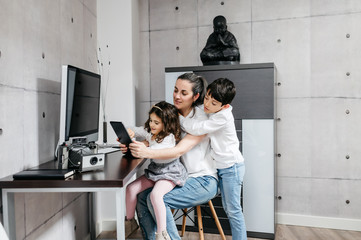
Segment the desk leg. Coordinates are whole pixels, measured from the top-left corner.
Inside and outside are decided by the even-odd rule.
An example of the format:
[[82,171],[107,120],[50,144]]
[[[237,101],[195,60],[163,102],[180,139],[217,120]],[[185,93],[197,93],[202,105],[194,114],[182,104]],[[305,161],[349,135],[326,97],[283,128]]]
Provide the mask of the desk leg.
[[92,240],[96,240],[96,234],[95,223],[95,219],[94,208],[95,210],[94,201],[94,196],[95,196],[94,192],[88,192],[88,197],[89,209],[88,207],[89,213],[89,221],[90,239]]
[[125,240],[125,226],[124,217],[125,219],[124,209],[122,205],[122,202],[123,204],[125,199],[124,196],[124,189],[122,188],[116,190],[116,214],[117,224],[116,228],[117,232],[117,239],[120,240]]
[[3,218],[4,228],[10,240],[11,239],[16,239],[15,218],[14,198],[14,193],[10,192],[6,191],[8,190],[3,189],[2,192],[3,213]]

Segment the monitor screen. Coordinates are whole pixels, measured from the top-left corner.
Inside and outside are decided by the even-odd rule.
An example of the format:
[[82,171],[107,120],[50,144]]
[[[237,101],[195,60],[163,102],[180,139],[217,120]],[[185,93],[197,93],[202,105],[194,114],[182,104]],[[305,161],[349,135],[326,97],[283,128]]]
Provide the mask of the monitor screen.
[[73,137],[87,137],[87,142],[98,140],[99,121],[100,99],[100,75],[72,66],[67,65],[63,66],[62,73],[61,105],[60,134],[60,143],[67,141]]

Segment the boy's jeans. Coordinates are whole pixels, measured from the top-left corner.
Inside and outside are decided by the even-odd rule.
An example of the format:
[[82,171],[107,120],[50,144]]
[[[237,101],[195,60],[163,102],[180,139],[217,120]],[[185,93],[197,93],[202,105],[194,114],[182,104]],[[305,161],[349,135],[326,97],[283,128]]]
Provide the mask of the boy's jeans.
[[[193,207],[207,202],[215,197],[217,193],[218,185],[217,179],[211,176],[194,177],[189,177],[183,187],[176,187],[164,196],[164,200],[167,210],[167,231],[172,240],[180,239],[174,219],[170,209],[181,209]],[[151,192],[151,188],[138,194],[136,209],[140,226],[142,230],[144,239],[151,240],[155,239],[156,226],[155,217],[151,202],[148,194]]]
[[246,240],[247,238],[246,227],[241,205],[240,201],[243,178],[245,171],[245,167],[243,162],[235,164],[231,167],[223,169],[218,169],[218,174],[220,187],[222,198],[222,204],[225,211],[228,217],[230,223],[232,235],[232,239],[239,240]]

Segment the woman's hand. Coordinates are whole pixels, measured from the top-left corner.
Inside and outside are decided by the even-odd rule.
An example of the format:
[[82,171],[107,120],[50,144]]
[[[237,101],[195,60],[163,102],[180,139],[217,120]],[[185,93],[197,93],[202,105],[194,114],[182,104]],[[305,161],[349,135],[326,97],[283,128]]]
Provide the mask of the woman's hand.
[[133,156],[137,158],[148,158],[149,154],[149,148],[145,146],[143,142],[135,141],[134,141],[129,145],[129,149],[130,149]]
[[142,140],[144,141],[140,141],[147,147],[149,147],[149,142],[146,140]]

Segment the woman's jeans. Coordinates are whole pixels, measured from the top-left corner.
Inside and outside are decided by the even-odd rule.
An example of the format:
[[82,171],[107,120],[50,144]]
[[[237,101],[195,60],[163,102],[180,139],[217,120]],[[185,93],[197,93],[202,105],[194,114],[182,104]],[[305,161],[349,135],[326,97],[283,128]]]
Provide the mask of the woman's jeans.
[[[183,187],[176,187],[164,196],[164,202],[166,206],[167,216],[167,231],[172,240],[180,239],[171,209],[181,209],[193,207],[207,202],[215,197],[217,193],[218,183],[217,179],[211,176],[203,176],[195,178],[189,177]],[[155,240],[156,225],[154,211],[149,196],[152,189],[150,188],[138,194],[136,209],[140,226],[142,230],[144,239],[151,240]]]
[[222,204],[225,211],[228,217],[230,223],[232,235],[232,239],[237,240],[246,240],[247,238],[246,227],[241,205],[241,193],[243,178],[245,171],[245,167],[243,162],[235,164],[231,167],[223,169],[218,169],[218,174],[220,187],[222,198]]

